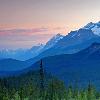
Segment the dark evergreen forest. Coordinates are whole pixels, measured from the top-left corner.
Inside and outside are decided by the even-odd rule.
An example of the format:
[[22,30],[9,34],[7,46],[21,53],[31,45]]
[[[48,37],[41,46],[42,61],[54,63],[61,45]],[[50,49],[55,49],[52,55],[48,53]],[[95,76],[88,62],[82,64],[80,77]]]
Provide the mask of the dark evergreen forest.
[[26,73],[23,73],[23,74],[11,77],[4,77],[0,78],[0,100],[100,100],[100,91],[97,91],[95,87],[95,85],[94,87],[90,81],[87,85],[87,87],[82,88],[78,88],[78,85],[77,85],[73,87],[73,85],[69,83],[68,86],[65,86],[64,82],[58,79],[52,75],[51,74],[47,74],[47,72],[45,72],[43,66],[42,61],[41,59],[40,66],[40,70],[36,71],[30,71]]

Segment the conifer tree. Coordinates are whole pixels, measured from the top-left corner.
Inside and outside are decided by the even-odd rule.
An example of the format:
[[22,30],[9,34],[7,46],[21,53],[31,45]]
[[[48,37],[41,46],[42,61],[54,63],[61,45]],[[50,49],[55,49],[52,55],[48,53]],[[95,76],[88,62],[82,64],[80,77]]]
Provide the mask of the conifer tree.
[[44,92],[45,94],[44,85],[44,74],[43,61],[41,59],[40,64],[40,99],[43,100],[44,100]]
[[90,82],[89,83],[87,93],[87,100],[95,100],[96,99],[95,94],[95,90],[93,86],[92,86]]
[[68,88],[67,95],[67,100],[71,100],[73,97],[73,90],[71,84]]
[[20,97],[20,100],[24,100],[24,91],[23,87],[20,87],[19,93],[18,93]]
[[54,82],[52,78],[48,85],[46,96],[46,99],[51,100],[53,100],[54,96]]
[[87,91],[85,89],[82,93],[82,100],[88,100],[87,97]]

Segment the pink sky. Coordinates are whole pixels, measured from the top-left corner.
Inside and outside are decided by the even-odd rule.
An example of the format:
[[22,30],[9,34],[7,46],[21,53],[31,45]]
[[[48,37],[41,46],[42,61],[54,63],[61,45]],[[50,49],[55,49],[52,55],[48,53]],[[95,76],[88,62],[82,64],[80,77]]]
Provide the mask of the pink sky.
[[92,21],[93,22],[98,22],[100,19],[100,0],[0,0],[0,49],[3,48],[18,48],[22,47],[24,48],[28,48],[39,43],[45,43],[54,35],[58,33],[64,34],[65,35],[72,30],[75,30],[79,28]]

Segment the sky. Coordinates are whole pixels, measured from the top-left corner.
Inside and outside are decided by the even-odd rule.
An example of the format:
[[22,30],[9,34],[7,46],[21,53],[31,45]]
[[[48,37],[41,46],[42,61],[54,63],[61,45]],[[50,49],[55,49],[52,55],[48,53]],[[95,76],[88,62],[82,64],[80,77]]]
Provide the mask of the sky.
[[0,0],[0,49],[6,48],[10,49],[23,48],[29,48],[40,43],[45,43],[53,36],[58,33],[60,33],[64,35],[68,34],[71,30],[75,30],[85,25],[90,22],[96,22],[100,21],[100,0]]

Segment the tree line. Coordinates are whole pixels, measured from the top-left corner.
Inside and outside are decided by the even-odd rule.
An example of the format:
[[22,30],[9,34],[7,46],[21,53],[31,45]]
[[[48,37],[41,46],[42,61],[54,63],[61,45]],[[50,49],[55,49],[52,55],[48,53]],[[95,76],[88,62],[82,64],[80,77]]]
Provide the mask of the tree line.
[[41,59],[40,65],[40,69],[37,71],[30,71],[26,73],[16,76],[10,77],[0,78],[0,100],[100,100],[100,92],[96,90],[94,86],[93,86],[90,81],[86,88],[81,88],[81,89],[77,87],[72,87],[74,86],[70,84],[67,86],[65,86],[64,82],[58,79],[51,75],[49,75],[44,71],[43,64],[42,60]]

